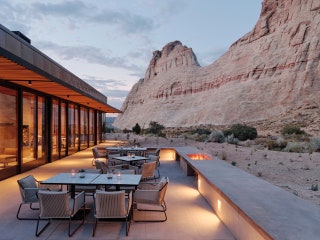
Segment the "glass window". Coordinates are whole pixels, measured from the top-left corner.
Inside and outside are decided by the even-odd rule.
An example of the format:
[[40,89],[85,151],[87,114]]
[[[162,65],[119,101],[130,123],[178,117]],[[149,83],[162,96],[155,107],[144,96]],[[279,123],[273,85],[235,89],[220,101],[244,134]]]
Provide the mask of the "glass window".
[[89,146],[94,146],[95,137],[95,133],[94,129],[95,125],[94,118],[94,112],[91,108],[89,111]]
[[69,104],[68,111],[68,153],[69,155],[74,153],[78,150],[79,138],[79,133],[78,128],[79,130],[78,117],[78,107],[77,107],[73,104]]
[[23,116],[22,135],[22,164],[26,164],[35,160],[36,160],[36,156],[37,154],[36,150],[36,146],[35,142],[37,138],[36,118],[37,114],[36,101],[36,97],[34,94],[27,92],[23,92],[22,100],[23,102],[23,113],[22,118]]
[[59,137],[59,104],[58,100],[52,100],[51,127],[51,135],[52,133],[51,139],[52,159],[53,161],[59,159],[59,151],[58,147],[59,145],[58,141]]
[[46,122],[45,118],[46,114],[46,109],[45,98],[41,97],[38,97],[38,125],[37,142],[38,152],[37,150],[38,155],[38,157],[37,155],[38,160],[44,160],[40,162],[44,163],[47,162],[47,153],[46,155],[47,141]]
[[80,149],[83,150],[87,148],[88,146],[88,110],[85,108],[81,107],[80,112]]
[[0,114],[0,137],[1,135],[0,142],[0,171],[6,168],[15,167],[17,166],[17,135],[17,91],[0,86],[0,105],[1,109]]
[[66,110],[66,104],[67,103],[63,102],[61,104],[61,115],[60,113],[61,119],[61,133],[60,150],[60,156],[62,157],[66,156],[66,149],[67,145],[66,143],[67,131],[67,127]]

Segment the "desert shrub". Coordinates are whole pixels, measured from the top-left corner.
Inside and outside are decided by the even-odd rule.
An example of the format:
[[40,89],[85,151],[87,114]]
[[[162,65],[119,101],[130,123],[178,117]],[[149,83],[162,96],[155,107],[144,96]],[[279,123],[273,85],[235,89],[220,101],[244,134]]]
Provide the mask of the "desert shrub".
[[200,134],[197,133],[189,135],[189,139],[196,141],[203,142],[207,140],[207,135],[203,134]]
[[244,141],[249,139],[252,140],[256,138],[257,136],[257,132],[256,128],[245,125],[240,124],[236,124],[231,127],[231,128],[224,131],[223,132],[225,136],[228,136],[232,134],[234,135],[234,137],[241,141]]
[[231,135],[228,135],[225,139],[227,143],[228,141],[228,143],[237,145],[239,141],[237,138],[236,139],[232,133]]
[[266,145],[269,151],[270,150],[280,151],[286,148],[287,144],[287,141],[283,140],[285,139],[280,138],[276,140],[268,140],[266,143]]
[[122,131],[124,132],[122,133],[131,133],[129,132],[131,131],[126,128],[125,127]]
[[231,164],[232,166],[236,166],[236,162],[234,161],[232,161]]
[[318,191],[318,184],[313,184],[312,182],[311,189],[313,191]]
[[208,135],[212,132],[210,130],[204,129],[196,129],[195,133],[199,134],[200,135]]
[[137,134],[140,134],[141,132],[141,128],[139,124],[137,122],[136,124],[132,129],[133,132]]
[[311,138],[310,139],[310,147],[312,151],[320,151],[320,138],[317,138],[313,137]]
[[157,122],[153,121],[150,121],[149,126],[148,130],[147,128],[147,133],[155,134],[156,135],[161,136],[165,135],[162,133],[162,131],[165,127]]
[[306,133],[298,127],[293,125],[286,125],[282,128],[281,133],[283,135],[291,135],[295,134],[298,135],[302,135]]
[[303,145],[297,142],[288,142],[288,143],[285,149],[283,150],[289,152],[294,152],[299,153],[303,152]]
[[213,142],[223,143],[225,140],[225,139],[224,135],[222,131],[212,131],[210,135],[208,137],[208,141]]

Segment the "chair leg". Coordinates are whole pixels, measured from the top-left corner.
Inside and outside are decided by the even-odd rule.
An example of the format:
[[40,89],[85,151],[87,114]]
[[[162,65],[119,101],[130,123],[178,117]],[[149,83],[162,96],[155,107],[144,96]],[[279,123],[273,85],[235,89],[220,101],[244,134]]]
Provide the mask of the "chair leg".
[[86,215],[85,206],[83,208],[83,217],[80,223],[76,226],[72,232],[71,231],[71,225],[72,217],[69,218],[69,227],[68,234],[70,238],[84,223]]
[[[18,220],[36,220],[39,218],[23,218],[19,216],[22,206],[24,203],[21,203],[18,209],[16,216]],[[34,208],[32,207],[32,203],[30,203],[30,209],[35,210],[39,210],[39,208]]]
[[97,226],[98,220],[96,217],[95,222],[93,226],[92,235],[92,237],[94,237],[96,228]]
[[41,228],[39,232],[39,224],[41,220],[39,217],[37,220],[36,235],[37,237],[40,236],[41,233],[48,227],[51,222],[51,219],[48,219],[46,224],[45,225],[42,229]]
[[133,208],[132,206],[129,212],[129,214],[126,218],[126,236],[128,236],[132,220],[133,220]]
[[[167,209],[165,202],[162,205],[161,203],[162,210],[145,209],[139,209],[136,204],[136,208],[138,211],[155,212],[163,212],[164,214],[164,219],[154,220],[135,220],[133,216],[133,221],[136,222],[165,222],[167,219],[166,211]],[[134,214],[133,215],[134,217]]]

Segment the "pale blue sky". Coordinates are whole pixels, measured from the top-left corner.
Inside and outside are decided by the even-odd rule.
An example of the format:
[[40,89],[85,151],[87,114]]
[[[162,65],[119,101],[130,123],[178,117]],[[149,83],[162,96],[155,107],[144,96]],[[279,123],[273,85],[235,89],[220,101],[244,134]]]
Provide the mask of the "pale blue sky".
[[201,66],[205,66],[211,63],[225,52],[233,42],[252,30],[260,14],[262,0],[71,0],[0,0],[1,10],[0,14],[1,24],[13,31],[20,31],[31,39],[33,45],[51,58],[107,96],[109,104],[120,109],[123,102],[134,83],[143,78],[154,50],[160,50],[167,43],[178,40],[184,45],[193,49]]

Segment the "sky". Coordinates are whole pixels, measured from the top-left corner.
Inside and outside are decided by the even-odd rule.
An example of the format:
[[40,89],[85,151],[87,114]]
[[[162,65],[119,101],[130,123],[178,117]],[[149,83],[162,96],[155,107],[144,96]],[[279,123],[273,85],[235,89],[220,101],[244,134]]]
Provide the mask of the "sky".
[[253,29],[259,17],[261,10],[262,0],[70,0],[0,0],[1,9],[0,14],[1,24],[12,31],[19,31],[31,39],[31,44],[52,59],[108,97],[108,104],[120,109],[131,88],[139,79],[143,78],[155,50],[161,50],[167,43],[178,40],[184,45],[193,49],[201,66],[206,66],[212,63],[227,50],[238,39]]

